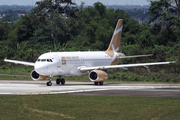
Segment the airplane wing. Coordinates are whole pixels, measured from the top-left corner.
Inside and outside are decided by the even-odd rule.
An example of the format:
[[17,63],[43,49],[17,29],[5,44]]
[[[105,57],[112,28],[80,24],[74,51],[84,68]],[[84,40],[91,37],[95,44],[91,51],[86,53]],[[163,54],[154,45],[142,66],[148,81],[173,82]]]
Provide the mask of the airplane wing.
[[4,61],[7,62],[11,62],[12,63],[25,65],[30,66],[34,66],[35,64],[36,63],[22,61],[12,60],[6,59],[5,57]]
[[78,69],[83,72],[84,71],[96,70],[100,70],[114,68],[122,68],[122,69],[130,67],[134,67],[143,66],[147,68],[147,66],[156,65],[160,65],[173,63],[177,63],[177,61],[171,61],[169,62],[160,62],[148,63],[144,63],[130,64],[116,65],[102,66],[87,67],[79,67]]

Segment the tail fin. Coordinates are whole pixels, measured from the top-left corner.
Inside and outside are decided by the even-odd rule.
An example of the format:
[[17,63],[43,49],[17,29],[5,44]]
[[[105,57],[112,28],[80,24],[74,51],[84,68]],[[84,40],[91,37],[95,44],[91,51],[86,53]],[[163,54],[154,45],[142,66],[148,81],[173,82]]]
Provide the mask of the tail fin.
[[113,35],[111,41],[107,50],[105,51],[114,51],[119,52],[120,48],[121,37],[123,25],[123,20],[121,19],[119,19],[117,24]]

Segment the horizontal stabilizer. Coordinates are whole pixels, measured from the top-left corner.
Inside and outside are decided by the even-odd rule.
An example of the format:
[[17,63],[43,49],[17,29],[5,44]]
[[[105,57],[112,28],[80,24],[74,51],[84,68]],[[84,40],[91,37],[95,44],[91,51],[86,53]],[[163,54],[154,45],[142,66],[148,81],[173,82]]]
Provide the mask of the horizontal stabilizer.
[[118,57],[121,58],[131,58],[142,57],[153,56],[153,54],[149,54],[147,55],[140,55],[128,56]]
[[128,68],[123,68],[123,67],[120,69],[128,70]]

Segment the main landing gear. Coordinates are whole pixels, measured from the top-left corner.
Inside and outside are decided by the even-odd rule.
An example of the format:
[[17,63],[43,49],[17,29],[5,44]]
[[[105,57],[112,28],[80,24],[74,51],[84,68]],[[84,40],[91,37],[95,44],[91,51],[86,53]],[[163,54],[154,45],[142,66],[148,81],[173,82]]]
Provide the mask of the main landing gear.
[[62,80],[60,75],[59,78],[56,79],[56,84],[60,84],[60,82],[63,86],[65,83],[65,79],[63,77]]
[[99,85],[97,84],[102,85],[103,85],[103,81],[101,82],[94,82],[94,85]]

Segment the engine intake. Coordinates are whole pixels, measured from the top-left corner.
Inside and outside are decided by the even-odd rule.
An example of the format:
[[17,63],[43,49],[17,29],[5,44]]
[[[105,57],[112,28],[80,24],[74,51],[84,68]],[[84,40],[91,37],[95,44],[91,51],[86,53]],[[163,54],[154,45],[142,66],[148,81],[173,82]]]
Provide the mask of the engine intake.
[[94,82],[101,82],[107,79],[109,78],[107,77],[109,77],[107,73],[101,70],[94,70],[90,72],[89,75],[88,75],[90,80]]
[[33,80],[38,81],[44,80],[48,77],[46,76],[44,76],[39,74],[34,70],[30,73],[32,74],[30,75]]

